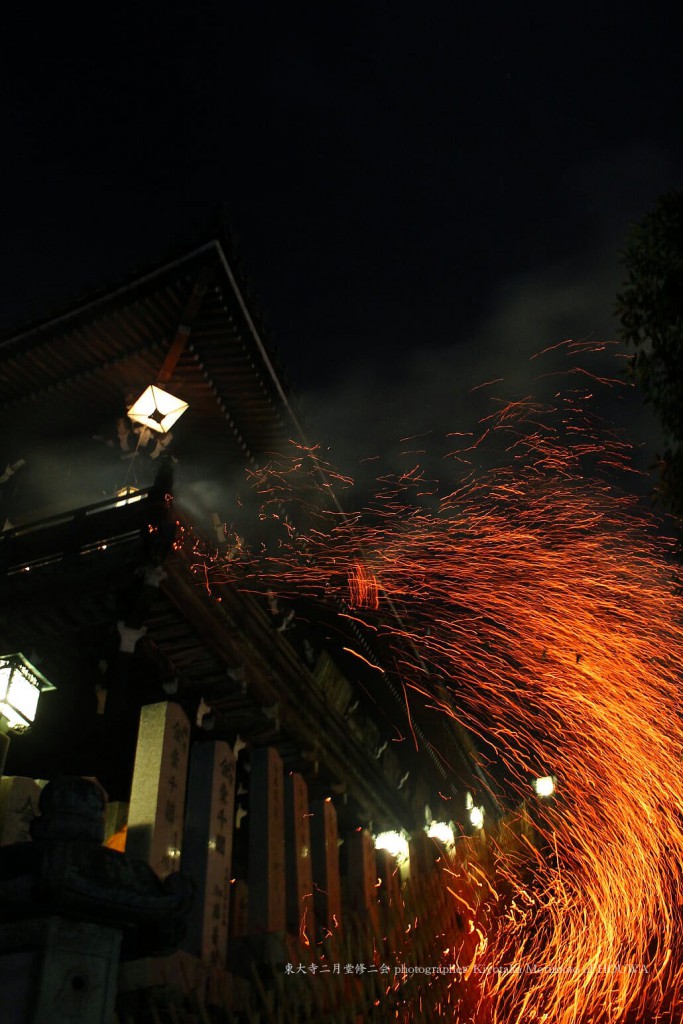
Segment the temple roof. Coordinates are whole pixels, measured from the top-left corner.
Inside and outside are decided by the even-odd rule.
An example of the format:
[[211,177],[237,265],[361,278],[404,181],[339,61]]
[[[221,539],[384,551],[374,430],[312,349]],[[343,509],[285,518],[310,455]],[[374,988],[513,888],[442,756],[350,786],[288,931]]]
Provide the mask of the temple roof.
[[[221,238],[217,236],[115,286],[81,298],[66,309],[0,339],[0,449],[0,459],[27,459],[16,488],[29,517],[7,515],[17,528],[6,532],[0,545],[6,577],[1,587],[0,612],[0,638],[13,649],[41,647],[56,672],[64,664],[55,704],[75,701],[91,687],[100,664],[115,661],[104,649],[119,642],[115,627],[128,578],[135,579],[137,532],[126,520],[136,512],[116,500],[119,487],[132,482],[130,454],[117,438],[117,421],[150,383],[160,382],[190,407],[174,428],[173,450],[179,458],[177,500],[194,523],[205,528],[214,510],[227,520],[225,507],[249,468],[288,448],[290,438],[305,443],[300,421],[280,371],[249,308]],[[208,696],[225,729],[238,729],[254,743],[277,740],[288,765],[300,771],[304,747],[315,758],[322,703],[310,721],[304,714],[320,687],[327,694],[330,734],[323,772],[326,783],[344,781],[362,804],[374,800],[387,818],[404,819],[411,804],[423,804],[427,796],[413,779],[400,795],[397,788],[414,758],[407,749],[392,751],[392,718],[403,718],[402,701],[390,701],[373,678],[377,704],[387,705],[382,736],[368,715],[351,720],[352,691],[330,663],[328,676],[300,663],[256,600],[244,598],[227,586],[220,605],[210,599],[184,569],[173,569],[150,619],[138,660],[126,668],[138,700],[146,676],[177,679],[179,698],[191,703]],[[150,484],[158,465],[147,456],[135,460],[141,489]],[[226,669],[241,661],[251,664],[250,691]],[[252,643],[253,651],[232,651],[242,630]],[[465,774],[469,774],[472,756],[456,741]],[[282,733],[263,710],[279,705]],[[436,763],[435,784],[446,788],[449,773]],[[221,619],[232,601],[240,629]],[[322,647],[338,647],[322,628]],[[350,775],[345,779],[342,753],[346,744]],[[350,737],[355,723],[359,751],[353,752]],[[38,747],[38,723],[26,742]],[[135,735],[133,727],[119,730],[120,735]]]
[[281,373],[246,302],[222,239],[216,237],[117,286],[81,298],[64,311],[5,336],[0,342],[0,438],[66,436],[89,422],[94,432],[103,422],[114,421],[148,384],[155,382],[172,342],[188,327],[190,333],[167,387],[191,406],[183,421],[182,441],[184,450],[194,456],[198,450],[232,464],[242,464],[280,447],[302,431]]

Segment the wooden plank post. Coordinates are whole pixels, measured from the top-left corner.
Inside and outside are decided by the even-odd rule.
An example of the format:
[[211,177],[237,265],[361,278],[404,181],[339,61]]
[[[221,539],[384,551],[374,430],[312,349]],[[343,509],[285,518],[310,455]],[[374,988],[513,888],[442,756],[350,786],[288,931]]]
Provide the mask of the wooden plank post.
[[183,948],[202,959],[207,965],[226,967],[235,792],[235,759],[229,745],[223,741],[194,743],[191,751],[181,870],[193,879],[197,887],[196,898],[190,912]]
[[248,906],[248,884],[242,879],[237,879],[231,887],[233,891],[229,906],[229,939],[243,939],[248,935],[249,929]]
[[378,876],[381,880],[381,885],[379,890],[380,898],[387,907],[398,907],[402,905],[401,896],[401,872],[397,859],[388,850],[380,849],[375,851]]
[[382,919],[385,923],[388,948],[395,952],[400,948],[403,932],[402,922],[404,910],[401,892],[401,873],[397,859],[389,851],[382,849],[377,849],[376,856],[377,875],[381,882],[378,892],[381,908]]
[[325,930],[333,933],[341,927],[341,893],[338,840],[337,813],[330,797],[311,803],[311,836],[314,894],[314,907],[317,924]]
[[411,880],[428,875],[433,871],[435,862],[439,855],[439,852],[435,845],[435,841],[427,836],[423,829],[412,833],[409,842],[410,868],[410,876]]
[[188,720],[181,706],[168,701],[144,706],[141,711],[129,812],[126,851],[129,855],[146,861],[161,878],[165,877],[179,868],[181,853],[190,729]]
[[373,837],[368,830],[358,829],[346,835],[347,855],[348,860],[347,867],[348,897],[350,909],[362,915],[368,915],[373,926],[377,925],[378,915],[376,857]]
[[313,909],[313,886],[310,823],[307,784],[299,773],[289,773],[285,778],[285,834],[286,856],[286,923],[288,932],[303,939],[315,940],[315,919]]
[[284,786],[282,760],[274,747],[252,749],[249,791],[248,896],[249,935],[261,936],[285,932],[285,850],[284,827]]

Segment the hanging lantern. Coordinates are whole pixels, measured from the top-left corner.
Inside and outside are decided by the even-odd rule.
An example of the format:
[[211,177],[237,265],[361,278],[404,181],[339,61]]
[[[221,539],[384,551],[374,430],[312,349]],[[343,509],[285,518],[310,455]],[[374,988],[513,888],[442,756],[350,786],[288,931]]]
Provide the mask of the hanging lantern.
[[141,500],[143,497],[138,488],[133,486],[125,486],[116,491],[116,497],[119,499],[116,503],[115,507],[117,508],[132,504]]
[[21,732],[29,728],[35,718],[40,693],[56,689],[21,653],[0,656],[0,717],[5,719],[10,730],[17,732]]
[[150,385],[128,410],[128,418],[132,421],[140,424],[158,433],[166,434],[188,407],[187,403],[154,385]]

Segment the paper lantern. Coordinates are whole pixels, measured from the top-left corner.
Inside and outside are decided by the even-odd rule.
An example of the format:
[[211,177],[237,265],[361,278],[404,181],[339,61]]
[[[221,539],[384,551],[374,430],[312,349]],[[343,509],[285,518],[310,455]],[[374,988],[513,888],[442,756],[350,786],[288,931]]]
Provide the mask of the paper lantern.
[[166,434],[188,407],[187,403],[154,385],[150,385],[128,410],[128,417],[131,421],[141,424],[158,433]]
[[35,718],[40,693],[56,689],[21,653],[0,656],[0,715],[5,719],[10,730],[20,732],[29,728]]

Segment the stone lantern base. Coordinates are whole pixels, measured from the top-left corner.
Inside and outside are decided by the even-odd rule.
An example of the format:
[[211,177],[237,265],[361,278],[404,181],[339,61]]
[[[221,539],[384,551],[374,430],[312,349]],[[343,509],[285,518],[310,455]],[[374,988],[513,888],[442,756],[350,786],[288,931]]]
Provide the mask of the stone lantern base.
[[113,1017],[121,932],[115,928],[53,916],[16,921],[0,925],[0,1018],[4,1024],[109,1024]]

